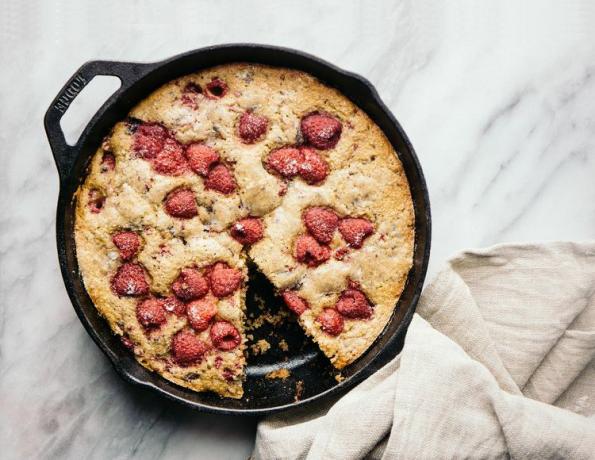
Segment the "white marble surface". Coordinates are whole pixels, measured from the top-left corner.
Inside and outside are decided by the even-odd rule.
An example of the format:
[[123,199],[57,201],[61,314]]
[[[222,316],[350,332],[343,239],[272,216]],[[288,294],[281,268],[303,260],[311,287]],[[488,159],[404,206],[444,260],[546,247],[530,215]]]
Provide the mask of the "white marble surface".
[[[69,302],[59,273],[54,238],[55,207],[58,190],[57,176],[42,127],[43,112],[66,79],[84,60],[103,59],[152,61],[209,44],[246,41],[282,45],[305,50],[369,78],[410,135],[425,171],[433,204],[434,232],[431,273],[451,254],[464,248],[510,241],[593,238],[595,228],[595,7],[587,2],[451,2],[335,1],[129,1],[0,0],[0,158],[0,458],[247,458],[251,449],[256,420],[203,415],[163,401],[122,382],[80,325]],[[81,127],[100,101],[91,101],[79,110],[74,126]]]

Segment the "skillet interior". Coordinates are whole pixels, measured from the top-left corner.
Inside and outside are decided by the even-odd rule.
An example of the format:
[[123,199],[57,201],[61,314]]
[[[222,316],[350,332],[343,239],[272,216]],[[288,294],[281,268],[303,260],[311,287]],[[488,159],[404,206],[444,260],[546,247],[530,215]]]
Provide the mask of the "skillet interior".
[[[339,69],[314,57],[295,51],[259,45],[228,45],[200,49],[155,64],[139,64],[98,61],[85,64],[64,87],[46,113],[45,126],[60,175],[61,186],[57,212],[57,241],[61,270],[72,303],[85,328],[125,379],[155,390],[165,396],[202,410],[227,413],[259,414],[273,412],[305,404],[351,387],[384,365],[399,352],[421,290],[428,263],[430,244],[430,207],[425,180],[413,148],[399,124],[380,100],[372,85],[362,78]],[[244,396],[241,400],[224,399],[210,393],[196,393],[180,387],[143,368],[113,334],[108,325],[98,314],[84,287],[78,268],[74,235],[74,193],[83,180],[89,161],[102,138],[116,122],[124,118],[133,106],[161,85],[175,78],[207,67],[239,61],[293,68],[310,73],[329,85],[335,87],[361,108],[379,125],[399,155],[411,187],[416,223],[414,262],[398,305],[384,332],[361,358],[342,371],[343,380],[339,382],[335,379],[336,372],[324,356],[295,323],[287,323],[277,330],[276,336],[285,338],[289,345],[288,352],[276,352],[249,358]],[[88,124],[75,147],[66,145],[58,121],[77,94],[94,75],[119,75],[123,85],[101,108]],[[253,298],[256,291],[272,309],[280,304],[265,277],[252,270],[247,303],[249,311],[258,309]],[[292,369],[288,379],[265,379],[265,374],[282,366]],[[272,343],[279,339],[271,336],[272,330],[266,326],[253,332],[254,340],[265,338]]]

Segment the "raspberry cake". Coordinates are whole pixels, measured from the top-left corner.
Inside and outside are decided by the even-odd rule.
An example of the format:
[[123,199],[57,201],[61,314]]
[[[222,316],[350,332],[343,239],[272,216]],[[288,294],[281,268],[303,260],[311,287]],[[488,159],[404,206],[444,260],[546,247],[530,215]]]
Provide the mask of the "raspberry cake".
[[164,85],[136,106],[125,120],[116,124],[92,159],[88,176],[78,191],[75,233],[79,266],[87,290],[98,310],[141,364],[177,384],[198,391],[213,391],[225,397],[240,398],[246,360],[245,299],[248,276],[246,263],[249,258],[272,283],[290,311],[338,370],[355,361],[373,343],[390,319],[411,267],[414,239],[414,217],[410,191],[401,163],[381,130],[347,98],[304,72],[249,64],[229,64],[188,75]]

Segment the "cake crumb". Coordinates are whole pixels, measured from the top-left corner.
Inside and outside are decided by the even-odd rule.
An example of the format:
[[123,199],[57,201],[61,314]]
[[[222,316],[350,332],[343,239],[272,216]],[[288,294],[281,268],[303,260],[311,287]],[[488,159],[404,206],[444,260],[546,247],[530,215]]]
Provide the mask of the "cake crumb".
[[254,301],[256,305],[259,309],[264,311],[266,308],[266,303],[264,298],[257,293],[254,296]]
[[285,339],[281,339],[278,344],[278,346],[282,351],[287,352],[289,349],[289,347]]
[[341,374],[336,374],[334,377],[336,381],[340,383],[341,382],[346,378]]
[[296,402],[300,400],[302,396],[304,388],[304,383],[302,380],[298,380],[296,383],[295,395],[294,399]]
[[280,368],[280,369],[267,373],[265,376],[266,379],[284,379],[288,378],[291,374],[289,370],[285,368]]
[[288,312],[284,310],[280,310],[279,312],[274,314],[267,312],[260,314],[252,319],[247,319],[246,330],[251,330],[258,329],[266,323],[276,326],[282,323],[289,316]]
[[253,355],[257,355],[266,353],[271,347],[270,343],[266,340],[264,339],[260,339],[255,343],[250,346],[250,349]]

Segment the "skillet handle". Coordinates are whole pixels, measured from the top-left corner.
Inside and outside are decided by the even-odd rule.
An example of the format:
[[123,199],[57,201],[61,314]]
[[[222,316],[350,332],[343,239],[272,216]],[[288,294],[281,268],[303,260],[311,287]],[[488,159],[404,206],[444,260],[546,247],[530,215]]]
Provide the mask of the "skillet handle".
[[150,64],[120,62],[112,61],[91,61],[82,65],[67,82],[52,102],[44,117],[44,124],[49,143],[51,148],[61,181],[69,175],[75,160],[80,141],[73,145],[69,145],[66,141],[64,134],[60,125],[60,121],[73,101],[88,84],[92,81],[95,76],[101,75],[118,77],[121,82],[121,86],[113,95],[119,94],[130,86],[142,76],[151,68]]

